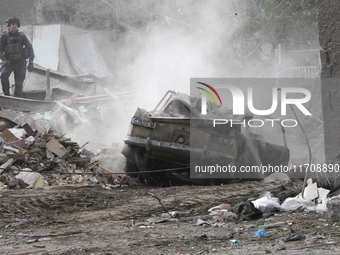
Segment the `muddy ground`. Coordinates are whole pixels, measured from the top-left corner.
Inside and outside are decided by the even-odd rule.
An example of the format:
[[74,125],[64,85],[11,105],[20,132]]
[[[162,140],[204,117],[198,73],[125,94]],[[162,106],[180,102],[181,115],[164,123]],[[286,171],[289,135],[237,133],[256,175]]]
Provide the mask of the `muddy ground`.
[[[206,219],[211,224],[196,225],[197,219],[188,222],[186,218],[207,215],[208,208],[224,203],[234,204],[258,196],[263,189],[270,191],[282,201],[287,197],[297,195],[301,189],[301,183],[290,182],[283,184],[276,183],[266,184],[262,182],[243,182],[219,186],[185,186],[164,188],[148,187],[138,184],[108,190],[98,186],[62,188],[51,188],[47,190],[15,190],[1,191],[0,219],[0,254],[194,254],[322,254],[340,254],[339,242],[340,238],[339,223],[330,222],[325,213],[306,212],[300,209],[294,212],[276,212],[259,220],[235,222],[218,222],[213,219]],[[168,210],[182,212],[180,216],[161,223],[150,224],[147,220],[156,219]],[[299,234],[307,236],[305,240],[283,243],[282,239],[291,234]],[[265,229],[267,236],[254,237],[253,234],[261,229]],[[230,240],[238,240],[238,244],[230,245]]]

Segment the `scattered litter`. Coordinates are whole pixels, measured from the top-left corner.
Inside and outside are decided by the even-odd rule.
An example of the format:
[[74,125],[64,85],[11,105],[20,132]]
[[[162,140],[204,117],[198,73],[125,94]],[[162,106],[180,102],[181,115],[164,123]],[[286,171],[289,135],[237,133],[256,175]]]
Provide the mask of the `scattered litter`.
[[38,242],[49,241],[51,240],[51,238],[43,237],[44,238],[40,238],[39,237]]
[[43,245],[33,245],[33,247],[38,248],[45,248],[47,246]]
[[34,242],[41,238],[48,237],[53,237],[66,236],[75,235],[83,233],[83,231],[79,230],[81,231],[70,231],[62,233],[56,234],[39,235],[35,235],[29,236],[25,239],[24,239],[20,241],[26,242],[30,240],[35,240]]
[[240,241],[238,239],[236,240],[231,240],[228,242],[232,245],[236,244]]
[[257,226],[253,224],[249,224],[242,226],[247,229],[255,228]]
[[208,239],[208,235],[205,233],[200,236],[198,238],[203,240],[207,240]]
[[303,240],[307,237],[299,234],[292,234],[294,235],[290,235],[282,240],[285,242],[296,241]]
[[266,236],[267,234],[267,232],[263,230],[259,230],[258,232],[255,232],[253,236]]
[[254,220],[259,219],[262,217],[263,213],[259,209],[255,208],[253,203],[250,201],[246,201],[248,202],[243,202],[236,204],[234,208],[234,212],[239,215],[241,215],[241,217],[239,220],[239,221],[244,220]]
[[201,215],[201,216],[185,217],[179,219],[179,221],[183,222],[188,221],[199,219],[206,220],[206,219],[210,219],[213,217],[210,215]]
[[175,211],[171,211],[170,213],[169,211],[169,216],[170,214],[171,218],[176,218],[178,217],[190,215],[190,212],[183,212]]
[[[22,179],[24,182],[33,187],[36,188],[44,186],[44,183],[43,178],[39,173],[33,172],[21,172],[15,177],[18,179]],[[26,171],[28,171],[27,169]]]
[[44,115],[44,117],[42,117],[46,120],[51,120],[53,116],[50,112],[46,112],[45,110]]
[[281,210],[284,211],[292,211],[297,210],[297,209],[302,207],[305,208],[315,208],[315,203],[311,201],[304,199],[303,199],[301,194],[300,194],[295,197],[291,198],[287,198],[281,205]]
[[260,226],[259,228],[264,229],[272,228],[281,227],[285,225],[287,223],[283,222],[278,222],[270,224]]
[[210,223],[201,219],[197,219],[197,221],[195,225],[198,226],[206,225],[210,225]]
[[27,133],[26,132],[24,129],[12,128],[7,129],[15,136],[19,139],[23,138]]
[[[217,221],[222,222],[234,222],[238,220],[239,218],[240,217],[236,214],[232,212],[228,211],[219,211],[215,217],[214,219]],[[211,215],[213,215],[217,212],[212,212]]]
[[322,203],[325,200],[327,200],[327,197],[330,192],[330,190],[322,188],[318,188],[318,192],[319,196],[317,200],[318,203]]
[[229,236],[231,233],[231,231],[223,230],[216,232],[209,236],[216,237],[220,237],[220,238]]
[[230,204],[223,204],[216,206],[209,209],[208,212],[222,210],[230,210],[231,208]]
[[269,193],[270,194],[266,194],[266,196],[260,198],[252,202],[254,206],[254,207],[258,209],[264,213],[270,212],[277,211],[281,210],[280,202],[278,198],[274,197],[271,197],[271,194]]
[[120,183],[124,185],[128,185],[129,183],[129,181],[130,177],[126,175],[123,175],[121,178]]
[[307,180],[307,187],[305,187],[303,195],[303,198],[310,201],[315,199],[319,197],[318,188],[317,189],[317,184],[315,181],[314,184],[311,178]]
[[25,242],[28,243],[32,243],[37,241],[37,239],[29,239]]
[[328,200],[329,199],[324,199],[321,204],[317,204],[316,207],[316,211],[319,212],[327,212],[328,210],[327,206]]
[[147,222],[151,223],[149,224],[154,224],[166,222],[167,220],[167,218],[152,217],[152,218],[147,219]]
[[22,219],[21,221],[12,223],[5,226],[5,228],[9,228],[9,227],[13,228],[20,227],[23,225],[29,224],[30,222],[30,221],[26,219]]
[[283,240],[279,240],[278,244],[277,244],[274,246],[275,250],[285,250],[286,249],[286,245],[284,241]]

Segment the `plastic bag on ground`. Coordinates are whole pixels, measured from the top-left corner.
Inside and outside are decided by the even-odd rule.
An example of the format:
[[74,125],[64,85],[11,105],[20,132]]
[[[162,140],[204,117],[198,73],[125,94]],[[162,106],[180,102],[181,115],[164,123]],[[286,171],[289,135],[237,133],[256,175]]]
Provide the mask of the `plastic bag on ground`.
[[275,197],[267,196],[269,197],[262,197],[254,201],[252,201],[255,207],[256,208],[260,210],[264,213],[276,211],[280,211],[281,209],[281,207],[279,199]]
[[311,211],[315,211],[315,203],[313,202],[302,198],[302,194],[301,193],[295,197],[291,198],[287,198],[281,205],[281,211],[292,211],[296,210],[301,207],[304,207]]

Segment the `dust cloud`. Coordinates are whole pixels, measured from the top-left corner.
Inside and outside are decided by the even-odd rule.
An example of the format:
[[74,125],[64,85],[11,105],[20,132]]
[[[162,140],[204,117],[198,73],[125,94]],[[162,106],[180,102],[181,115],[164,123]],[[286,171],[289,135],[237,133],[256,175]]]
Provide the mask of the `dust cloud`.
[[[170,6],[171,10],[163,8],[159,11],[163,17],[151,21],[142,29],[135,32],[125,31],[117,35],[124,39],[124,46],[117,49],[115,70],[111,70],[115,75],[113,84],[105,84],[110,90],[118,95],[118,99],[113,104],[105,106],[104,109],[98,109],[92,117],[106,123],[94,131],[90,128],[76,127],[71,134],[87,134],[79,140],[95,140],[88,145],[105,146],[109,147],[113,143],[119,143],[120,149],[124,145],[123,140],[127,133],[131,118],[138,107],[148,110],[154,109],[157,104],[168,90],[190,94],[190,77],[223,77],[234,72],[230,68],[224,69],[226,65],[221,63],[220,51],[227,56],[232,50],[229,40],[225,34],[232,34],[240,25],[234,20],[237,19],[230,1],[219,1],[215,3],[211,1],[182,1]],[[177,18],[187,14],[191,14],[192,19],[187,19],[188,23],[183,23],[183,19]],[[166,20],[165,24],[159,20]]]
[[[277,66],[272,64],[278,61],[278,50],[266,43],[262,48],[263,54],[258,58],[251,55],[253,48],[248,48],[249,54],[239,51],[239,46],[235,38],[243,28],[243,23],[247,18],[241,12],[243,5],[231,0],[225,1],[191,1],[175,1],[171,4],[167,4],[164,8],[158,6],[158,11],[151,20],[140,29],[120,31],[117,37],[124,37],[124,47],[118,49],[116,55],[115,70],[111,70],[115,75],[113,83],[107,84],[108,88],[119,96],[113,103],[94,110],[90,118],[96,127],[87,123],[75,127],[69,134],[76,136],[80,143],[90,141],[89,148],[97,149],[111,146],[118,143],[118,149],[122,148],[124,144],[123,140],[127,133],[131,118],[138,107],[152,111],[168,89],[190,94],[190,78],[250,78],[269,78],[276,77]],[[293,56],[288,60],[293,64],[305,65],[310,64],[311,60],[304,61],[300,58],[295,61]],[[305,145],[290,144],[290,148],[305,148]],[[275,57],[269,61],[268,56],[270,51]],[[323,160],[322,152],[320,158],[319,162]],[[296,134],[291,134],[292,140]],[[282,139],[281,133],[278,139]],[[188,16],[187,20],[182,18]]]

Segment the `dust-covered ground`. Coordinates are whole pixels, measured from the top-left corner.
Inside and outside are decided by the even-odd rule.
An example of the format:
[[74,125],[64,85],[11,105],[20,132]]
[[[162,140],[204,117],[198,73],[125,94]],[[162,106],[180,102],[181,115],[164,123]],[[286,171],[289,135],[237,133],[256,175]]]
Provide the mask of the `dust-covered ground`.
[[[325,214],[311,212],[307,213],[302,209],[292,212],[276,212],[259,220],[235,222],[218,222],[211,218],[203,218],[208,224],[197,225],[197,218],[208,214],[207,209],[225,202],[233,206],[238,202],[257,197],[263,189],[270,191],[282,202],[286,197],[293,196],[300,192],[301,185],[293,182],[282,184],[266,184],[262,182],[243,182],[219,186],[184,186],[164,188],[146,187],[139,184],[108,190],[99,186],[71,188],[56,188],[45,190],[9,190],[1,192],[0,219],[0,254],[209,254],[265,254],[269,253],[280,254],[340,254],[339,241],[340,237],[339,223],[330,222]],[[300,234],[306,236],[305,240],[283,243],[282,239],[291,234]],[[167,210],[180,212],[179,216],[162,221],[161,217]],[[259,229],[264,229],[268,235],[257,237],[253,236]],[[237,244],[231,245],[229,240],[240,240]],[[187,217],[195,217],[190,222]]]

